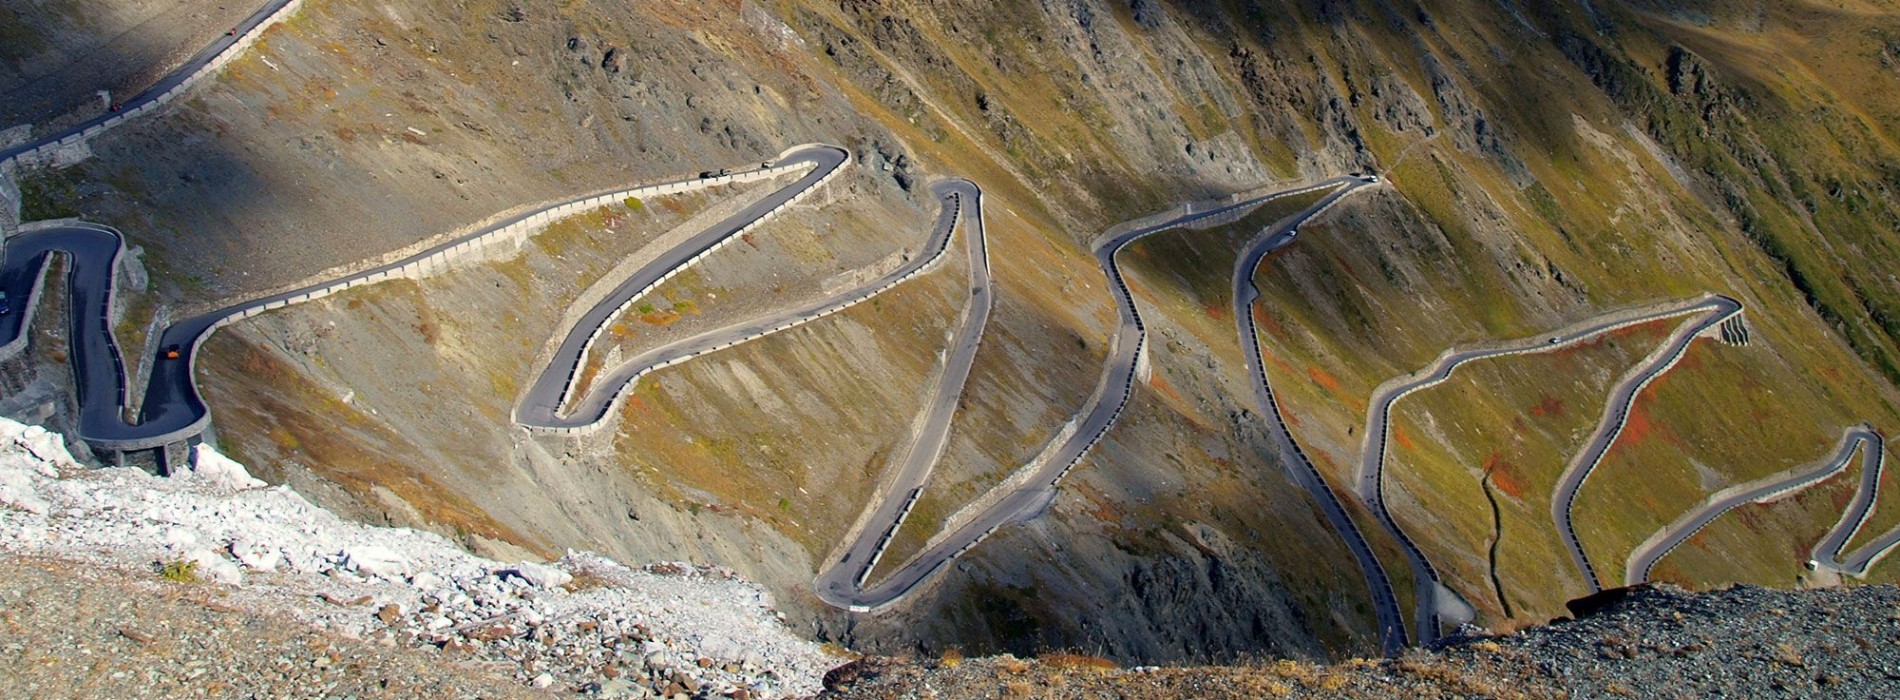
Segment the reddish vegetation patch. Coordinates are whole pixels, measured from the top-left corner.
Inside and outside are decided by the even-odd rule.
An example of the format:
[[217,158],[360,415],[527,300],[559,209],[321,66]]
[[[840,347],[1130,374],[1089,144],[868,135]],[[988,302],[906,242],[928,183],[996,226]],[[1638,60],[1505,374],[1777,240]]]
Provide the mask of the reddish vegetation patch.
[[1664,327],[1676,323],[1676,319],[1658,319],[1634,325],[1616,329],[1604,334],[1603,337],[1619,339],[1625,339],[1654,332],[1662,332]]
[[1213,302],[1204,305],[1204,313],[1211,319],[1219,321],[1224,321],[1229,317],[1230,313],[1226,308],[1225,304]]
[[1169,402],[1179,404],[1185,403],[1184,397],[1160,372],[1151,373],[1148,385],[1166,398]]
[[1263,359],[1281,372],[1287,374],[1292,374],[1296,372],[1295,368],[1288,362],[1270,352],[1263,346],[1260,351]]
[[1831,499],[1833,510],[1845,512],[1852,501],[1856,493],[1855,489],[1840,488],[1832,490]]
[[1269,336],[1281,338],[1285,337],[1284,330],[1276,319],[1261,306],[1257,304],[1250,308],[1255,321]]
[[1492,480],[1494,485],[1498,490],[1515,499],[1522,499],[1524,494],[1528,489],[1528,484],[1519,472],[1516,465],[1503,459],[1498,451],[1493,451],[1488,455],[1482,469]]
[[1338,379],[1317,366],[1308,366],[1307,374],[1312,381],[1330,393],[1339,395],[1340,383]]
[[1417,444],[1407,431],[1397,425],[1393,425],[1391,431],[1393,441],[1401,448],[1407,450],[1417,450]]
[[1542,397],[1538,403],[1529,409],[1529,413],[1535,417],[1555,417],[1564,415],[1565,406],[1563,402],[1555,396],[1546,394]]
[[1638,446],[1652,436],[1659,427],[1651,417],[1648,405],[1648,398],[1639,395],[1632,405],[1622,431],[1617,439],[1618,446]]
[[646,323],[653,325],[664,326],[677,322],[682,315],[676,311],[668,309],[642,315],[641,320]]
[[1694,584],[1680,569],[1672,564],[1664,563],[1658,563],[1651,572],[1651,580],[1657,582],[1665,582],[1684,587],[1690,587]]
[[1303,424],[1295,414],[1283,412],[1282,415],[1284,422],[1290,430],[1296,430]]
[[685,205],[676,198],[667,198],[660,200],[659,204],[668,211],[675,214],[683,214],[686,209]]

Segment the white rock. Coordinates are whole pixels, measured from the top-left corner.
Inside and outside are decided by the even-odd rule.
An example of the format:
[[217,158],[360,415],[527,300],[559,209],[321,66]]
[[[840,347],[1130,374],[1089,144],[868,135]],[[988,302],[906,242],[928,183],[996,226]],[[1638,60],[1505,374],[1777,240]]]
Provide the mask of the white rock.
[[187,528],[179,527],[167,528],[163,536],[163,543],[167,549],[175,551],[188,551],[195,547],[199,539],[197,533]]
[[442,577],[432,572],[424,571],[412,575],[409,582],[412,587],[419,591],[426,591],[435,589],[441,587],[443,583]]
[[344,564],[348,569],[364,576],[394,578],[402,576],[408,570],[408,563],[405,558],[385,547],[374,545],[350,545],[343,549]]
[[216,488],[228,490],[242,490],[265,487],[266,483],[251,476],[243,465],[222,455],[207,444],[201,443],[194,447],[191,462],[193,469],[191,473],[204,482]]
[[0,469],[0,505],[11,506],[36,514],[46,514],[50,508],[50,504],[39,496],[28,472],[14,469]]
[[427,626],[429,630],[434,631],[440,630],[452,626],[453,622],[447,617],[438,615],[432,618],[429,622]]
[[0,437],[10,441],[24,449],[25,453],[37,462],[33,467],[35,471],[50,478],[58,478],[57,468],[78,466],[66,447],[62,437],[39,426],[25,425],[8,421],[6,426],[0,427]]
[[198,549],[186,556],[188,560],[196,563],[197,574],[203,579],[226,585],[236,586],[242,583],[243,575],[239,566],[208,549]]
[[534,678],[531,684],[535,687],[544,689],[553,685],[554,680],[551,674],[544,672]]
[[513,569],[501,572],[505,575],[511,574],[518,577],[536,588],[547,589],[561,586],[572,581],[572,575],[560,569],[551,566],[526,562],[518,563]]
[[242,538],[232,540],[229,548],[234,558],[245,567],[257,571],[275,571],[284,559],[281,551],[273,547]]

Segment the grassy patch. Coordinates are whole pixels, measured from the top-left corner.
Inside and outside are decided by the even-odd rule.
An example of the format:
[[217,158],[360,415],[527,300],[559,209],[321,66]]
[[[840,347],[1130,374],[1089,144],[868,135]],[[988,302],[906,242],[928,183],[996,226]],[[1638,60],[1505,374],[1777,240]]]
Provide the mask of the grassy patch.
[[77,168],[59,169],[42,168],[25,172],[18,177],[19,192],[21,199],[21,222],[27,222],[76,217],[80,216],[78,185],[84,181]]

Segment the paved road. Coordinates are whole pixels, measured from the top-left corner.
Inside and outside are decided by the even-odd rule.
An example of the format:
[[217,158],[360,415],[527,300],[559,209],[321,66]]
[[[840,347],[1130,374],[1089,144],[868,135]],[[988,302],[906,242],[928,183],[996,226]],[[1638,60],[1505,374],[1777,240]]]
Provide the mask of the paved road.
[[[735,239],[744,228],[812,188],[848,160],[849,154],[839,147],[823,146],[803,150],[787,158],[808,161],[815,166],[808,174],[705,229],[641,267],[584,314],[564,338],[545,367],[518,402],[514,414],[516,423],[535,428],[581,428],[601,422],[635,379],[652,370],[794,325],[792,317],[816,314],[833,303],[828,299],[812,309],[803,309],[689,338],[645,353],[604,372],[572,408],[563,411],[584,362],[589,345],[623,309],[705,255]],[[947,233],[943,241],[932,241],[925,253],[914,257],[910,264],[923,265],[947,240]]]
[[1816,563],[1824,557],[1830,565],[1870,510],[1880,475],[1883,450],[1881,437],[1863,426],[1848,429],[1830,457],[1806,469],[1775,475],[1720,491],[1663,528],[1636,549],[1628,559],[1624,585],[1635,585],[1649,580],[1655,564],[1720,516],[1745,503],[1767,503],[1813,486],[1845,470],[1856,452],[1863,454],[1860,489],[1855,499],[1836,526],[1815,549]]
[[1408,639],[1403,614],[1387,572],[1354,520],[1289,430],[1265,369],[1264,353],[1253,309],[1260,292],[1252,282],[1262,260],[1271,253],[1293,242],[1296,226],[1355,190],[1373,183],[1370,179],[1342,178],[1334,181],[1343,187],[1302,212],[1260,233],[1241,253],[1233,277],[1233,312],[1260,413],[1269,424],[1290,476],[1312,496],[1354,556],[1367,582],[1380,632],[1382,648],[1389,654],[1404,648]]
[[86,129],[103,124],[116,115],[131,111],[153,102],[167,91],[191,79],[194,74],[208,65],[220,54],[237,42],[241,36],[251,31],[291,0],[269,0],[235,28],[235,34],[220,34],[215,40],[155,84],[128,100],[120,101],[120,111],[105,113],[68,129],[48,135],[44,135],[26,143],[0,150],[0,162],[19,154],[82,132]]
[[1105,236],[1094,244],[1094,253],[1105,275],[1118,310],[1119,323],[1095,391],[1078,414],[1075,430],[1045,453],[1036,472],[1022,486],[1011,491],[913,557],[890,576],[839,601],[854,611],[869,611],[893,603],[949,563],[1004,526],[1037,518],[1055,498],[1057,485],[1103,437],[1125,407],[1134,385],[1138,360],[1146,345],[1146,331],[1115,256],[1127,244],[1147,235],[1248,210],[1272,200],[1335,185],[1352,185],[1302,213],[1281,221],[1275,231],[1289,231],[1364,181],[1353,178],[1339,178],[1311,186],[1262,196],[1190,212],[1160,222]]
[[1417,600],[1416,620],[1423,642],[1431,642],[1444,622],[1436,606],[1441,590],[1449,591],[1421,548],[1405,532],[1390,512],[1385,499],[1384,467],[1389,455],[1390,414],[1395,403],[1411,394],[1447,381],[1458,368],[1469,362],[1502,356],[1547,352],[1568,347],[1616,329],[1708,309],[1714,298],[1705,299],[1656,307],[1642,312],[1609,314],[1542,335],[1499,344],[1448,350],[1426,369],[1380,385],[1370,399],[1355,489],[1379,519],[1383,527],[1403,544],[1414,571]]
[[1857,435],[1864,449],[1860,485],[1855,497],[1833,529],[1815,547],[1808,565],[1812,568],[1825,568],[1857,577],[1865,575],[1868,568],[1892,551],[1900,542],[1900,526],[1895,527],[1842,559],[1842,550],[1862,529],[1878,498],[1880,481],[1884,466],[1884,440],[1870,430],[1860,429]]
[[[126,373],[106,318],[118,256],[124,247],[119,232],[93,224],[71,224],[32,231],[6,239],[0,284],[19,313],[0,316],[0,347],[13,347],[25,331],[50,254],[65,253],[72,267],[68,278],[73,310],[68,338],[80,403],[79,436],[98,448],[112,450],[149,449],[195,437],[209,424],[209,412],[192,381],[197,351],[206,337],[232,320],[391,275],[398,270],[534,217],[540,210],[513,217],[397,261],[332,280],[246,302],[179,321],[165,330],[157,344],[146,392],[136,420],[127,420]],[[812,172],[748,208],[747,212],[763,212],[795,196],[849,159],[847,152],[832,146],[811,146],[789,152],[775,165],[812,164]],[[664,258],[687,259],[707,243],[706,236],[697,236]],[[179,352],[175,359],[165,357],[168,348]],[[721,231],[732,219],[712,229]]]
[[872,506],[874,514],[844,554],[819,574],[813,587],[820,599],[835,607],[867,609],[870,602],[861,598],[862,587],[905,520],[925,486],[946,445],[952,423],[993,306],[993,294],[980,190],[966,179],[939,182],[932,188],[946,204],[936,226],[946,237],[961,212],[967,218],[964,230],[969,259],[971,293],[962,323],[953,335],[942,372],[926,399],[924,418],[898,463],[898,470],[886,491]]
[[1675,331],[1662,347],[1623,379],[1612,391],[1602,419],[1583,449],[1565,470],[1552,496],[1551,514],[1559,534],[1591,592],[1602,591],[1601,581],[1575,533],[1572,511],[1579,490],[1625,427],[1629,412],[1637,395],[1653,381],[1673,367],[1697,336],[1720,325],[1743,310],[1740,302],[1725,296],[1716,295],[1696,306],[1707,309],[1706,316],[1685,323]]

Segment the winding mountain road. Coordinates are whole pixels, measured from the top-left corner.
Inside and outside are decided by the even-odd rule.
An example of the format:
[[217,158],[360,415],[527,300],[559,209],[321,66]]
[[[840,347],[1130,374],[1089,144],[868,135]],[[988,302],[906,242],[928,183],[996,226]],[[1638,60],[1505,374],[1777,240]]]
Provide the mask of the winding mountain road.
[[866,507],[873,512],[868,525],[862,528],[842,556],[818,574],[813,588],[820,599],[836,607],[862,611],[885,601],[864,597],[862,588],[923,491],[947,443],[952,422],[993,307],[993,293],[980,189],[965,179],[939,182],[933,190],[948,203],[935,228],[947,236],[961,212],[968,219],[964,229],[969,260],[971,293],[958,329],[954,332],[942,370],[926,399],[922,421],[897,462],[898,469],[885,492]]
[[[204,340],[223,325],[273,309],[318,298],[357,286],[446,268],[453,255],[553,220],[549,212],[617,201],[624,191],[590,196],[514,216],[394,262],[324,282],[252,300],[180,321],[165,329],[156,346],[147,387],[137,420],[128,420],[127,373],[108,321],[114,277],[124,238],[110,227],[81,223],[37,227],[6,240],[0,282],[9,299],[22,300],[21,313],[0,315],[0,359],[19,351],[37,305],[46,267],[54,254],[64,254],[70,262],[68,277],[71,359],[80,401],[78,431],[82,439],[100,449],[120,451],[150,449],[196,437],[209,423],[210,413],[192,380],[197,353]],[[849,153],[837,147],[818,145],[791,149],[770,167],[735,175],[684,181],[657,186],[685,190],[760,173],[807,167],[811,170],[796,182],[777,191],[661,256],[662,261],[695,261],[735,231],[754,224],[808,192],[849,160]],[[621,287],[643,287],[639,274]],[[556,357],[579,359],[576,353]],[[561,371],[576,371],[572,364]]]
[[1701,299],[1606,314],[1545,334],[1517,340],[1448,349],[1424,369],[1383,382],[1371,395],[1354,489],[1379,520],[1383,527],[1403,545],[1414,570],[1417,601],[1416,623],[1421,630],[1435,630],[1443,621],[1436,607],[1440,595],[1452,595],[1424,553],[1392,515],[1385,500],[1385,467],[1390,455],[1390,417],[1394,406],[1405,397],[1449,380],[1458,368],[1469,362],[1505,356],[1549,352],[1566,348],[1618,329],[1662,319],[1704,311],[1720,305],[1712,295]]
[[270,0],[247,17],[230,33],[222,34],[156,83],[129,99],[118,102],[118,110],[99,115],[72,127],[13,146],[0,149],[0,164],[41,147],[108,127],[151,110],[164,100],[202,76],[219,57],[241,42],[255,39],[254,35],[277,13],[296,0]]
[[1842,551],[1864,526],[1878,498],[1881,477],[1884,469],[1884,439],[1867,428],[1856,433],[1863,447],[1862,478],[1856,496],[1837,523],[1814,548],[1809,565],[1813,568],[1823,568],[1857,577],[1865,576],[1869,567],[1892,552],[1900,542],[1900,524],[1842,559]]
[[[820,597],[830,604],[863,613],[893,604],[940,569],[1006,525],[1029,521],[1040,515],[1055,498],[1060,481],[1097,445],[1125,408],[1133,390],[1140,357],[1146,350],[1146,330],[1115,256],[1128,244],[1154,233],[1233,216],[1274,200],[1330,187],[1345,186],[1306,210],[1282,220],[1269,230],[1290,240],[1292,230],[1351,191],[1371,181],[1359,178],[1336,178],[1313,185],[1219,204],[1146,219],[1137,225],[1119,226],[1098,238],[1091,247],[1108,282],[1120,319],[1095,390],[1072,422],[1074,429],[1063,431],[1035,462],[1023,468],[1034,470],[1017,487],[1007,487],[1003,495],[919,552],[889,576],[871,586],[846,586],[836,591],[828,588],[831,579],[821,586]],[[908,509],[908,501],[894,511],[901,514]],[[889,518],[872,522],[875,528]]]
[[1573,509],[1578,492],[1624,429],[1636,397],[1652,382],[1670,370],[1682,358],[1695,338],[1711,332],[1719,332],[1725,322],[1743,312],[1741,303],[1727,296],[1713,295],[1691,308],[1705,309],[1707,313],[1703,317],[1685,322],[1654,352],[1635,367],[1613,388],[1598,426],[1579,453],[1565,469],[1552,496],[1551,515],[1560,536],[1591,592],[1602,591],[1602,583],[1574,530]]
[[1262,261],[1271,253],[1293,242],[1297,226],[1353,192],[1377,181],[1369,178],[1342,178],[1334,181],[1343,187],[1298,214],[1262,231],[1242,249],[1233,274],[1233,314],[1259,411],[1269,425],[1289,476],[1310,494],[1353,555],[1366,580],[1380,630],[1381,646],[1389,655],[1406,646],[1409,635],[1389,576],[1351,515],[1292,434],[1265,368],[1265,357],[1253,308],[1260,292],[1252,281]]
[[1635,585],[1648,581],[1657,563],[1716,519],[1734,508],[1747,503],[1765,504],[1794,494],[1818,484],[1847,469],[1855,452],[1862,453],[1861,483],[1856,497],[1837,524],[1815,549],[1815,563],[1825,559],[1831,569],[1844,570],[1835,559],[1870,511],[1878,488],[1884,449],[1880,436],[1864,426],[1847,429],[1831,457],[1809,467],[1767,477],[1719,491],[1657,532],[1636,548],[1627,560],[1624,585]]

